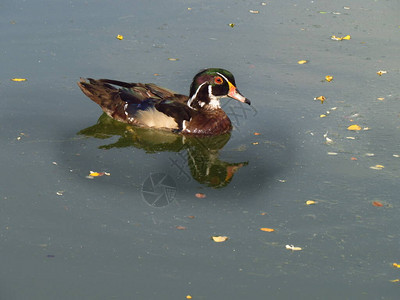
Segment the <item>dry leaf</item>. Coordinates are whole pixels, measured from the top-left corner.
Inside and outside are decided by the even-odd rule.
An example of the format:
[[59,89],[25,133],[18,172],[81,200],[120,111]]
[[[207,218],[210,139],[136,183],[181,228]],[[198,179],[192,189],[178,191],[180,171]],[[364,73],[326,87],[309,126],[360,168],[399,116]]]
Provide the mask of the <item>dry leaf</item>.
[[378,97],[377,100],[382,101],[386,98],[383,97]]
[[387,74],[387,71],[383,70],[380,70],[376,73],[380,76],[384,75],[382,74]]
[[261,231],[269,232],[273,232],[276,230],[272,228],[260,228]]
[[326,97],[324,96],[318,96],[320,97],[315,97],[314,100],[318,100],[322,102],[320,103],[323,104],[326,99]]
[[189,216],[188,217],[188,218],[193,219],[196,217],[192,215],[191,215]]
[[333,80],[333,76],[329,75],[327,75],[326,77],[325,75],[325,79],[327,82],[331,82]]
[[370,169],[379,170],[381,170],[385,167],[382,165],[376,164],[378,165],[372,166],[371,165]]
[[176,58],[168,58],[169,61],[177,61],[180,59]]
[[115,37],[119,40],[123,40],[124,37],[122,35],[118,35]]
[[254,145],[258,145],[260,143],[256,142],[251,143]]
[[27,79],[25,78],[12,78],[11,80],[16,82],[20,82],[27,81]]
[[327,116],[325,114],[322,114],[321,113],[320,118],[323,118]]
[[184,226],[182,226],[178,225],[177,227],[176,225],[176,229],[180,230],[184,230],[188,229]]
[[400,268],[400,264],[394,263],[393,262],[392,266],[398,268]]
[[202,193],[197,193],[194,195],[198,198],[203,199],[201,198],[206,198],[206,195]]
[[304,64],[308,63],[308,60],[300,60],[296,63],[300,64]]
[[286,247],[285,245],[286,249],[294,251],[300,251],[303,249],[300,247],[296,247],[293,245],[286,245]]
[[228,25],[233,28],[235,25],[234,23],[229,23]]
[[254,135],[258,135],[257,136],[262,134],[258,132],[254,132]]
[[354,125],[350,125],[347,129],[351,131],[357,131],[361,130],[361,127],[359,125],[353,124]]
[[258,14],[260,12],[257,10],[249,10],[249,12],[254,14]]
[[227,236],[212,236],[212,240],[215,242],[224,242],[229,239],[228,238]]
[[186,298],[187,299],[192,299],[192,296],[191,295],[187,295]]
[[349,35],[347,35],[343,37],[338,37],[334,35],[330,37],[332,38],[331,39],[336,41],[349,40],[351,39],[351,36]]
[[400,279],[395,279],[393,280],[389,280],[392,282],[400,282]]
[[358,159],[355,157],[351,157],[352,162],[353,161],[357,161]]
[[376,207],[383,207],[383,204],[382,203],[378,201],[374,201],[373,203],[372,201],[372,205]]
[[307,200],[306,203],[306,205],[313,205],[317,203],[316,201],[312,200]]

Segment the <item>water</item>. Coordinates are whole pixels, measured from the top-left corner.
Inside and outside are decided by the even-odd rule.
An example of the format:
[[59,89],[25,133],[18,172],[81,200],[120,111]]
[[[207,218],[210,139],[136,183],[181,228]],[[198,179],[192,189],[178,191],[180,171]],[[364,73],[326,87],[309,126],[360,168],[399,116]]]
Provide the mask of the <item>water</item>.
[[[286,299],[290,298],[331,299],[397,299],[399,271],[391,263],[399,263],[398,221],[399,139],[399,40],[398,3],[394,1],[336,1],[256,2],[206,2],[156,1],[145,3],[126,1],[16,1],[1,5],[2,45],[0,86],[2,97],[0,132],[2,177],[0,188],[0,251],[2,259],[0,275],[0,299],[184,299],[189,294],[195,299]],[[108,78],[136,82],[152,82],[186,94],[194,74],[204,67],[223,67],[234,73],[239,90],[251,100],[254,109],[245,111],[238,102],[223,102],[235,126],[232,135],[209,141],[214,149],[208,153],[197,141],[183,141],[179,137],[132,129],[102,117],[100,109],[82,94],[76,84],[80,77]],[[210,239],[215,235],[229,236],[227,242],[215,243]],[[100,177],[87,178],[90,171],[111,173]],[[351,35],[351,40],[333,41],[329,37]],[[352,132],[345,128],[358,123],[364,130]],[[155,187],[155,194],[150,197],[151,181],[165,183]],[[286,250],[286,244],[301,247],[301,251]],[[312,99],[321,95],[328,98],[323,104]],[[9,81],[16,77],[27,78],[26,82]],[[334,77],[332,82],[323,82],[326,74]],[[260,231],[263,227],[276,229],[271,233]],[[306,65],[296,64],[301,59],[310,60]],[[315,205],[305,205],[306,200],[317,201]],[[382,207],[372,206],[373,201],[383,203]],[[370,169],[377,165],[384,165],[382,170]],[[375,73],[380,70],[389,72],[380,76]]]

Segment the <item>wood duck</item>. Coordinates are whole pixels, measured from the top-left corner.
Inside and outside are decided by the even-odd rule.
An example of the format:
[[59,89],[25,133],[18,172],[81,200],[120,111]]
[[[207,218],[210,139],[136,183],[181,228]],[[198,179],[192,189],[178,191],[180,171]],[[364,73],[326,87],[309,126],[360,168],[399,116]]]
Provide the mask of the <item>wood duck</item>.
[[229,71],[217,68],[210,68],[200,72],[195,76],[191,85],[189,97],[174,92],[170,90],[151,83],[146,84],[138,83],[128,83],[114,80],[104,79],[95,80],[90,78],[86,79],[82,78],[78,83],[83,93],[99,105],[105,113],[114,119],[123,122],[143,127],[150,127],[172,131],[188,135],[219,135],[231,131],[232,125],[230,120],[220,105],[220,98],[229,97],[250,105],[250,100],[241,95],[236,86],[234,77]]

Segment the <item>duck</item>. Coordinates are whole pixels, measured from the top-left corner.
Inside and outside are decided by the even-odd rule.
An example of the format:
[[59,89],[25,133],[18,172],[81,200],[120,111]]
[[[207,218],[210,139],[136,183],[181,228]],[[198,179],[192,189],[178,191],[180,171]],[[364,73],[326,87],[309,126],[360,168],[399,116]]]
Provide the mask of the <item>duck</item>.
[[201,71],[195,75],[191,84],[189,96],[180,94],[152,83],[129,83],[116,80],[104,79],[81,78],[78,85],[84,94],[100,106],[107,115],[115,120],[136,126],[154,128],[160,130],[166,130],[185,135],[206,136],[218,135],[229,133],[232,129],[232,124],[228,116],[221,107],[220,98],[229,97],[246,104],[251,105],[250,100],[242,95],[236,87],[235,79],[231,72],[221,68],[209,68]]

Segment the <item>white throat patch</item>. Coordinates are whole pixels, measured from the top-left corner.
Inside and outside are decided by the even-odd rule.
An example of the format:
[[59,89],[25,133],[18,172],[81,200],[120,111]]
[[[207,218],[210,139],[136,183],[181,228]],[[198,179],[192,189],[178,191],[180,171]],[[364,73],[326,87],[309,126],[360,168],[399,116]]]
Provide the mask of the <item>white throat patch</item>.
[[212,87],[210,84],[208,87],[208,90],[210,101],[208,105],[211,109],[216,109],[221,108],[220,105],[220,97],[218,97],[212,94]]

